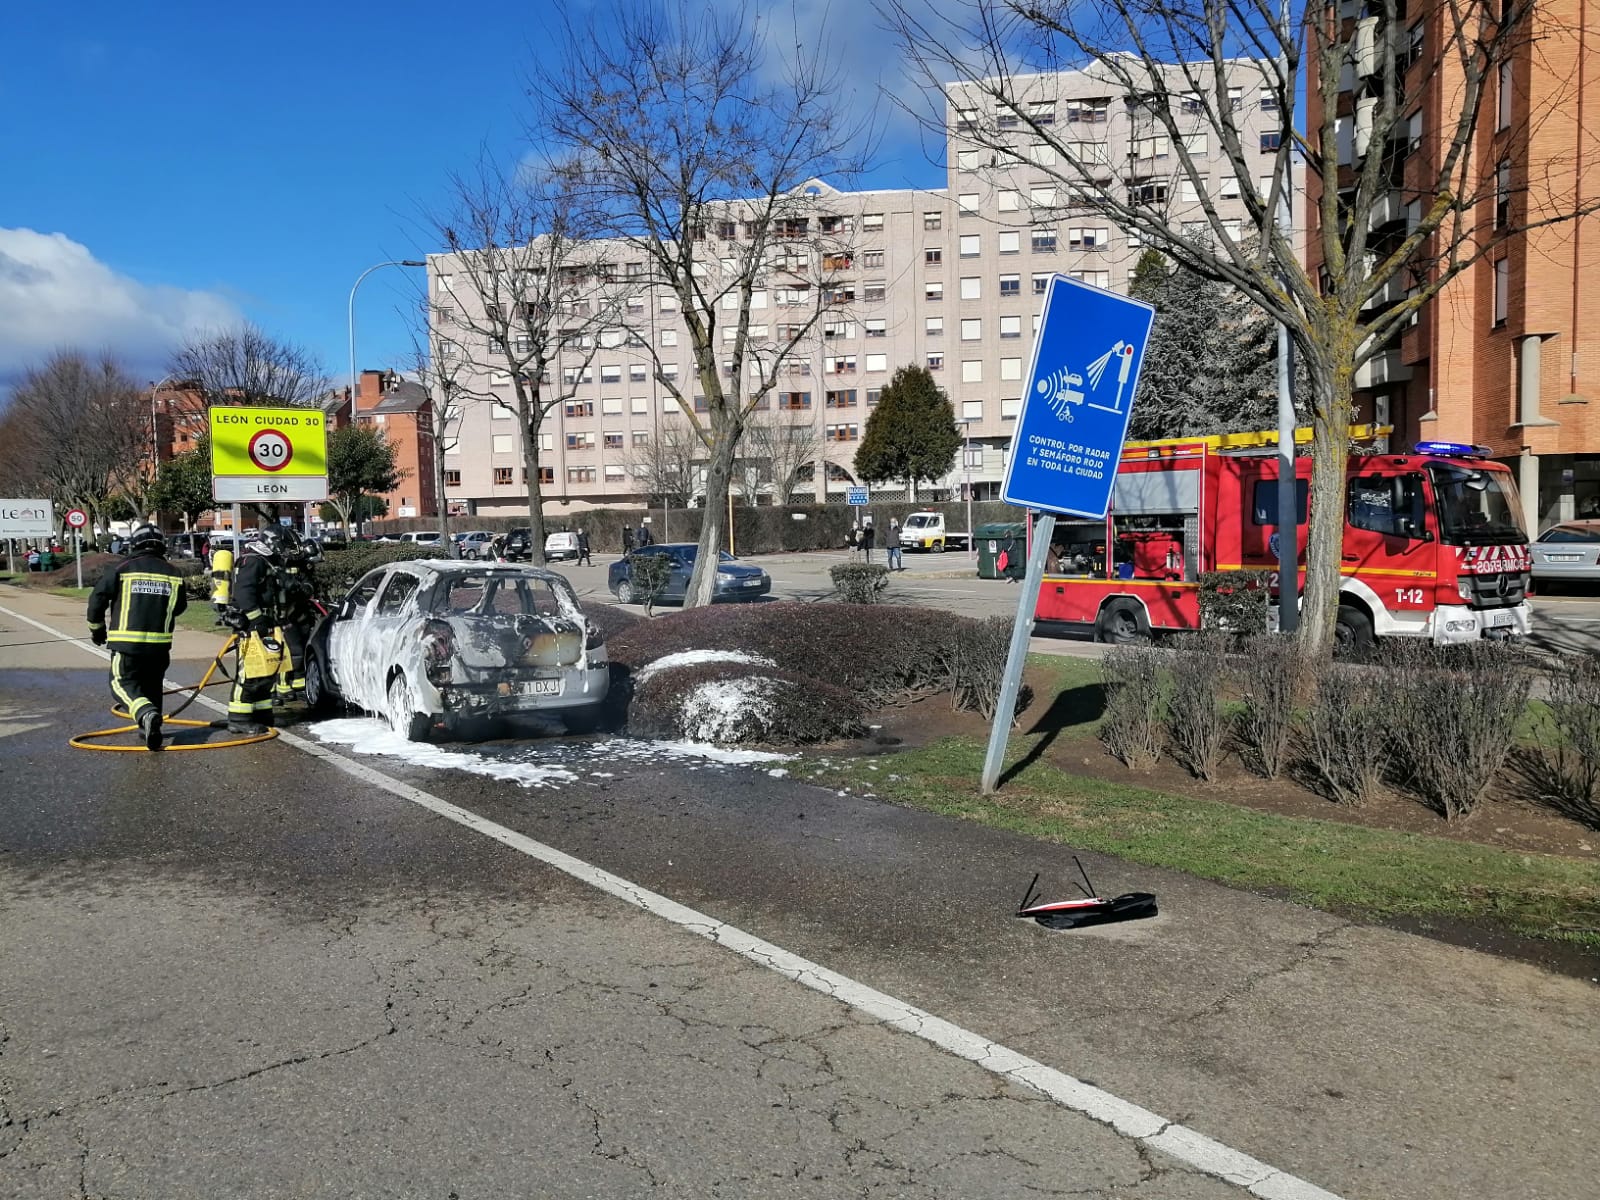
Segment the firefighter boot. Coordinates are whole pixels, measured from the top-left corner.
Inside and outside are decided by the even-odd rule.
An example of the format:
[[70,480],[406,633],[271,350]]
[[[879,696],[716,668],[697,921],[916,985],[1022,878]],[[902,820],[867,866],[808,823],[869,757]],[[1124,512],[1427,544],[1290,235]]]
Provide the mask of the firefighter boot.
[[149,708],[140,716],[139,725],[146,749],[150,751],[159,751],[163,748],[162,743],[162,721],[160,713],[153,708]]

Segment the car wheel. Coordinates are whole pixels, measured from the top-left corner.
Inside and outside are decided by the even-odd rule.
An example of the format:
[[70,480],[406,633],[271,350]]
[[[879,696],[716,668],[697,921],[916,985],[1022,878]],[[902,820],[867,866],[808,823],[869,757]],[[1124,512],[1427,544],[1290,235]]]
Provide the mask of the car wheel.
[[327,668],[320,653],[308,649],[305,664],[305,698],[308,709],[315,715],[323,715],[334,711],[338,706],[338,698],[327,675]]
[[631,604],[635,602],[634,590],[630,580],[625,579],[616,584],[615,595],[618,601],[623,604]]
[[569,735],[582,735],[594,732],[600,725],[603,709],[603,704],[592,704],[585,707],[563,710],[558,714]]
[[945,543],[942,539],[933,543],[932,547],[931,547],[934,553],[939,553],[941,554],[945,552]]
[[1375,639],[1374,629],[1370,617],[1359,609],[1349,605],[1341,605],[1337,613],[1335,627],[1335,651],[1345,656],[1361,656],[1372,649]]
[[470,560],[476,561],[479,557],[479,551],[475,548],[467,550],[466,557]]
[[416,712],[412,706],[410,691],[404,675],[397,673],[388,687],[386,716],[391,728],[411,742],[422,742],[427,740],[433,722],[427,714]]

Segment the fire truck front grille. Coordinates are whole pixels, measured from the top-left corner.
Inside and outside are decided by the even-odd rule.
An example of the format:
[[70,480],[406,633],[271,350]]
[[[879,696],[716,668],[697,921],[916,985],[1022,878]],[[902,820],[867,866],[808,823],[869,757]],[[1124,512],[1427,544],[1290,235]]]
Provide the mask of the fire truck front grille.
[[1465,577],[1471,593],[1470,605],[1475,608],[1489,608],[1512,607],[1519,605],[1524,601],[1528,586],[1529,574],[1521,572],[1507,572],[1505,573],[1474,575]]

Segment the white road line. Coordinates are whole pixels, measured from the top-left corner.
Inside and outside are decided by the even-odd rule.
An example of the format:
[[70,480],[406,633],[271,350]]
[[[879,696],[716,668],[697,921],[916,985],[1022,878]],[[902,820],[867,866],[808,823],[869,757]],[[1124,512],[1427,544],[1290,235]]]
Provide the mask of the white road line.
[[[1094,1119],[1200,1172],[1234,1185],[1263,1200],[1341,1200],[1338,1196],[1112,1094],[691,908],[476,814],[295,734],[280,730],[278,740],[353,777],[483,835],[627,903],[670,922],[801,985],[835,999],[868,1016],[1039,1093],[1063,1107]],[[94,654],[109,659],[108,652],[0,605],[0,611]],[[202,695],[198,702],[224,713],[227,706]]]

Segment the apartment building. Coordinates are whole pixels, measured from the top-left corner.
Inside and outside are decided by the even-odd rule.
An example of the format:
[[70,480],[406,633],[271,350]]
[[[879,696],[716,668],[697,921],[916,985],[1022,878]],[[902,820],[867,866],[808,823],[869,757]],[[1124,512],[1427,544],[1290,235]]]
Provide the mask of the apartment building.
[[[950,496],[995,496],[1010,447],[1045,284],[1057,272],[1122,291],[1143,247],[1051,176],[1058,147],[1096,166],[1106,181],[1177,222],[1202,221],[1199,187],[1209,188],[1231,236],[1248,236],[1247,214],[1233,173],[1196,112],[1184,144],[1197,162],[1215,164],[1214,178],[1197,182],[1180,171],[1167,135],[1153,130],[1147,100],[1127,96],[1104,75],[1082,70],[1020,79],[1031,123],[1059,132],[1054,139],[1017,127],[1015,152],[997,155],[993,132],[1024,124],[982,109],[976,91],[953,84],[947,95],[947,174],[943,188],[843,192],[817,180],[805,187],[811,219],[834,239],[821,254],[831,308],[816,331],[786,354],[770,408],[773,420],[808,423],[820,447],[795,499],[837,500],[855,479],[854,453],[885,382],[903,364],[925,365],[948,393],[968,439],[953,471],[933,489]],[[643,264],[621,261],[615,277],[642,281],[620,311],[619,326],[554,368],[573,395],[550,414],[539,445],[543,493],[555,510],[641,501],[638,459],[664,440],[682,440],[680,405],[654,378],[652,346],[668,374],[692,392],[693,362],[674,294],[646,283]],[[504,516],[527,511],[520,429],[508,406],[479,401],[462,404],[456,446],[447,452],[445,493],[454,511]],[[1230,99],[1246,144],[1270,173],[1281,119],[1253,64],[1243,64]],[[757,291],[751,320],[755,336],[780,335],[798,300],[775,271],[770,286]],[[476,301],[461,285],[461,264],[448,254],[427,258],[434,311],[457,312]],[[511,398],[511,379],[490,369],[469,366],[459,383],[467,393]],[[714,258],[716,237],[738,235],[736,221],[705,231]],[[756,487],[758,501],[772,500],[770,488]],[[987,120],[985,139],[973,134]]]
[[[1364,416],[1394,424],[1400,446],[1422,439],[1479,443],[1518,471],[1526,523],[1533,532],[1574,516],[1600,516],[1600,294],[1582,281],[1600,278],[1600,230],[1593,216],[1520,231],[1558,213],[1577,211],[1600,195],[1600,165],[1587,92],[1600,60],[1581,0],[1544,0],[1531,9],[1529,35],[1491,74],[1470,149],[1470,177],[1482,180],[1480,199],[1469,217],[1488,252],[1449,284],[1398,339],[1357,374],[1357,397]],[[1461,84],[1459,64],[1445,42],[1447,10],[1433,0],[1403,7],[1404,33],[1385,37],[1375,10],[1346,0],[1336,9],[1342,30],[1358,47],[1340,95],[1340,165],[1354,167],[1370,152],[1393,156],[1393,186],[1370,220],[1377,251],[1404,235],[1428,199],[1457,114],[1450,106]],[[1389,146],[1370,145],[1363,128],[1379,89],[1384,45],[1396,46],[1405,101],[1402,121]],[[1397,279],[1371,302],[1378,309],[1402,300],[1408,281]],[[1314,95],[1309,120],[1321,120]]]

